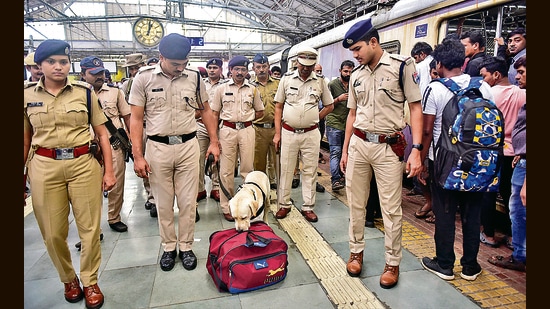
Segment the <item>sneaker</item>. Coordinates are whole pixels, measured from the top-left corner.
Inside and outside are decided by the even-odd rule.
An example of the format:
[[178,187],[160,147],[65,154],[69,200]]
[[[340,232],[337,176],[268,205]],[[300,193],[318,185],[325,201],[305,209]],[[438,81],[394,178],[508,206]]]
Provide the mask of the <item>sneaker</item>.
[[445,280],[453,280],[454,278],[453,268],[448,269],[444,269],[440,267],[437,261],[437,256],[432,259],[428,258],[429,257],[424,257],[421,261],[422,266],[428,271],[433,273],[439,277]]
[[463,266],[460,275],[463,279],[470,281],[472,281],[476,280],[479,275],[480,275],[482,271],[481,267],[478,263],[476,266]]
[[332,183],[332,191],[337,191],[342,189],[346,186],[341,182],[339,181],[341,180],[338,180]]
[[482,231],[480,233],[480,242],[494,248],[497,248],[501,245],[497,242],[489,240],[487,235]]

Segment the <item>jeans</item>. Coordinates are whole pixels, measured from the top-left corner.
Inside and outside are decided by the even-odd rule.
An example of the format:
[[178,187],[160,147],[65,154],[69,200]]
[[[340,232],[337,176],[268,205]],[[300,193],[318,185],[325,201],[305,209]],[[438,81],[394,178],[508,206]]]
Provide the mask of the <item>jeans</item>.
[[512,185],[511,196],[509,201],[510,217],[512,224],[512,244],[514,248],[513,255],[514,260],[526,262],[526,208],[522,203],[520,193],[522,187],[526,176],[526,159],[521,159],[516,165],[513,172],[511,181]]
[[332,183],[344,177],[341,171],[339,166],[342,155],[342,148],[344,140],[345,135],[345,131],[343,130],[336,129],[330,126],[326,126],[326,135],[329,143],[330,157],[329,165],[330,163],[331,181]]

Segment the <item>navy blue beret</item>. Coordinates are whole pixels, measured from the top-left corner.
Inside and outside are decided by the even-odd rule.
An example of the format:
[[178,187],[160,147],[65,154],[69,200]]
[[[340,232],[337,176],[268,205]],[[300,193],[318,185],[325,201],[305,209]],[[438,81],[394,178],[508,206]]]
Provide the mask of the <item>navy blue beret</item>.
[[234,67],[235,66],[243,66],[248,68],[249,62],[250,62],[249,59],[244,56],[239,56],[236,56],[230,60],[228,66],[230,69]]
[[34,55],[34,63],[39,64],[44,60],[53,55],[69,55],[70,51],[70,44],[62,40],[53,39],[49,39],[42,42],[37,48]]
[[262,64],[267,63],[269,62],[267,57],[264,55],[260,53],[259,53],[257,54],[256,54],[253,60],[253,62],[259,63]]
[[103,61],[97,57],[93,56],[89,56],[91,57],[87,57],[83,58],[80,62],[80,65],[81,69],[86,69],[87,71],[88,69],[91,74],[96,74],[98,73],[106,70],[104,67]]
[[372,25],[371,18],[363,20],[356,23],[347,31],[344,37],[343,44],[343,48],[348,48],[353,45],[367,34],[370,30],[375,28]]
[[175,33],[171,33],[162,38],[159,44],[159,51],[161,55],[168,59],[179,60],[186,60],[191,49],[191,45],[188,38],[180,34]]
[[213,58],[209,60],[208,60],[206,64],[206,68],[207,67],[212,64],[217,66],[221,68],[223,66],[223,62],[222,59],[218,58]]

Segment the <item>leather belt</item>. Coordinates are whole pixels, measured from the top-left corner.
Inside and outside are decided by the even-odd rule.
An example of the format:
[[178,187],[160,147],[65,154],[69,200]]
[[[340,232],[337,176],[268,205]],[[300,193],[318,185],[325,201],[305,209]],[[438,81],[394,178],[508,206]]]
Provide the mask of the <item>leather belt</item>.
[[316,124],[310,127],[306,128],[294,128],[285,123],[283,123],[282,126],[284,128],[287,130],[291,131],[295,133],[304,133],[315,129],[319,126]]
[[186,142],[196,137],[196,131],[194,131],[194,132],[186,134],[181,135],[167,136],[162,136],[156,135],[152,136],[148,136],[148,139],[158,142],[170,145],[181,144]]
[[223,125],[227,126],[231,128],[236,129],[238,130],[243,129],[251,125],[252,125],[252,121],[240,122],[231,122],[224,120],[223,121]]
[[36,154],[54,159],[61,160],[77,158],[82,155],[89,153],[89,144],[84,145],[72,148],[51,148],[53,149],[48,148],[38,147],[35,151]]
[[399,135],[395,135],[379,134],[367,132],[364,132],[354,127],[353,132],[354,134],[363,140],[375,143],[385,143],[392,144],[396,143],[398,138],[399,138]]
[[270,128],[274,128],[274,123],[254,123],[254,125],[258,127],[270,129]]

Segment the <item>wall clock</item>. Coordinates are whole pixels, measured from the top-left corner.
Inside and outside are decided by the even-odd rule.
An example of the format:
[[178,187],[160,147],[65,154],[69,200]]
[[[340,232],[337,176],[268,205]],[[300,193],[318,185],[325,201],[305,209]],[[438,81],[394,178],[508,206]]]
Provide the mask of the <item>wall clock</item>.
[[164,29],[161,23],[157,19],[149,17],[140,17],[134,24],[133,29],[133,33],[136,40],[141,44],[148,47],[152,47],[158,45],[160,41],[164,35]]

